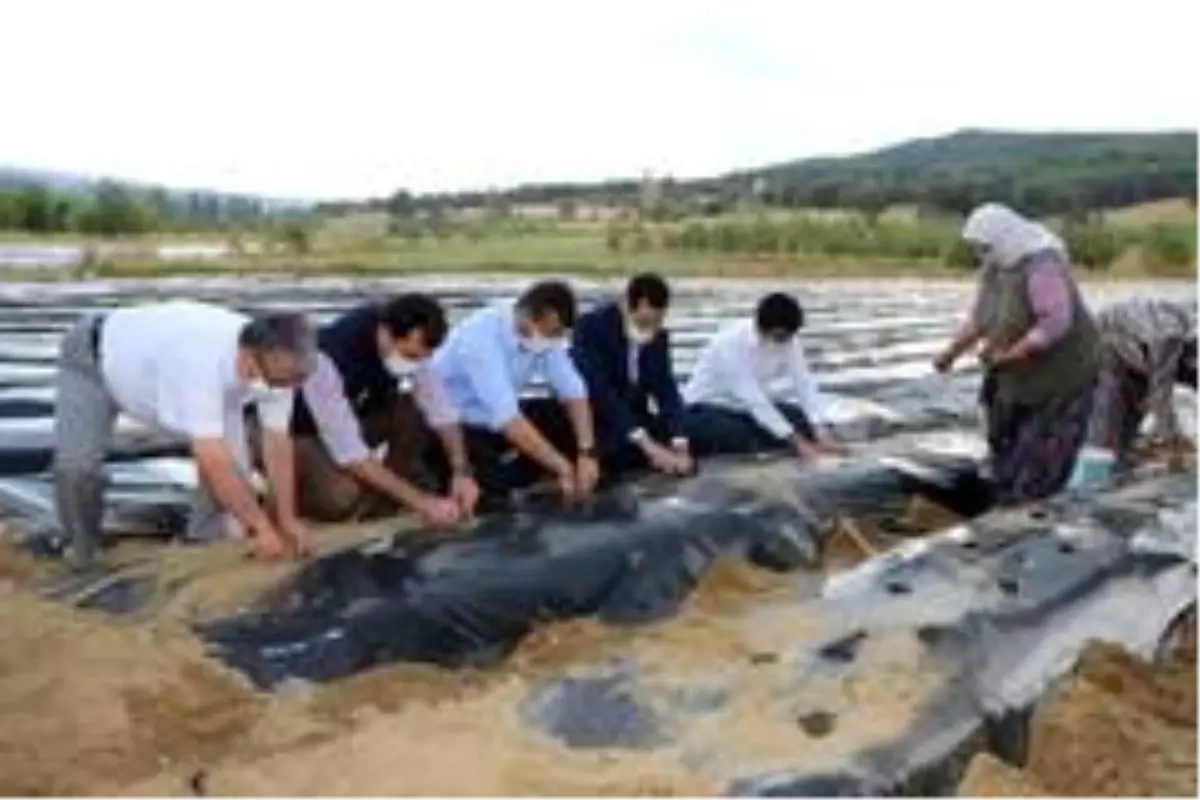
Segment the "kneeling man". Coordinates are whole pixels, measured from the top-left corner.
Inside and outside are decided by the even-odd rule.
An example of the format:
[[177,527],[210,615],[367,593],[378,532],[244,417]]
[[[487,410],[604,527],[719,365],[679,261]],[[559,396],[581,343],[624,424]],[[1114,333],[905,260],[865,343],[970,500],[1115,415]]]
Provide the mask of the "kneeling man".
[[581,316],[573,332],[572,355],[587,385],[600,442],[600,458],[606,477],[647,466],[664,473],[681,475],[690,472],[693,467],[687,441],[682,432],[682,402],[672,366],[669,337],[665,322],[670,296],[668,284],[657,274],[640,274],[628,281],[623,299],[601,305]]
[[[62,340],[56,387],[54,472],[57,509],[75,564],[84,567],[92,562],[100,544],[105,491],[104,461],[120,411],[155,429],[189,441],[198,469],[198,488],[186,537],[204,539],[249,533],[260,556],[304,551],[306,536],[295,512],[293,448],[289,433],[294,388],[303,382],[315,365],[316,349],[314,333],[303,315],[282,313],[251,317],[219,307],[192,301],[174,301],[85,316]],[[250,480],[252,468],[243,417],[248,406],[255,406],[263,430],[262,457],[274,502],[275,518],[260,506]]]
[[812,459],[824,452],[841,451],[826,420],[826,401],[810,371],[797,335],[804,322],[803,311],[796,299],[784,293],[770,293],[759,302],[754,320],[728,323],[703,350],[683,391],[687,408],[684,427],[696,455],[761,452],[792,449],[800,459]]
[[[455,327],[433,358],[433,368],[445,386],[461,416],[467,449],[485,499],[504,505],[513,490],[526,487],[544,473],[553,476],[562,495],[568,499],[591,493],[599,477],[591,413],[586,387],[568,352],[564,338],[576,317],[576,300],[570,286],[558,280],[535,283],[515,301],[501,301],[479,309]],[[560,403],[545,400],[521,401],[520,393],[540,375]]]
[[[428,366],[428,357],[446,336],[447,324],[443,307],[432,297],[417,293],[398,295],[381,304],[370,303],[351,310],[321,329],[318,335],[320,348],[316,371],[302,387],[293,426],[300,484],[300,507],[305,516],[328,521],[371,518],[394,513],[403,506],[412,509],[428,526],[447,527],[472,514],[479,494],[464,449],[457,413],[444,388]],[[452,472],[446,497],[436,495],[422,460],[427,449],[429,429],[436,431]],[[371,448],[383,449],[382,457],[376,457]]]

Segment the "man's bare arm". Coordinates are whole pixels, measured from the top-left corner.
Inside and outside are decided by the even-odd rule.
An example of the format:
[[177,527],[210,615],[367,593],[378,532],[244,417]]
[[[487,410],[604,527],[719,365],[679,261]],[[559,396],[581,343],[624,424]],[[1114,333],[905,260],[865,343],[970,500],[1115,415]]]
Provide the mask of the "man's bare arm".
[[251,531],[264,531],[275,533],[274,525],[259,503],[251,487],[241,472],[226,441],[220,438],[193,440],[191,449],[201,475],[210,485],[215,496],[222,506]]

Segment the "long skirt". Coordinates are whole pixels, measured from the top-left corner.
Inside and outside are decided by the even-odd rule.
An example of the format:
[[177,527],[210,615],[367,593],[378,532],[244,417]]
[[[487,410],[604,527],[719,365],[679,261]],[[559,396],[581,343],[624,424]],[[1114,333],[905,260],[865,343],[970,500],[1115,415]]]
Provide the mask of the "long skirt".
[[987,391],[985,407],[989,448],[998,504],[1006,506],[1018,505],[1046,498],[1062,490],[1068,482],[1078,454],[1086,438],[1092,408],[1095,381],[1076,393],[1042,404],[1035,405],[1007,402],[997,397],[995,392]]

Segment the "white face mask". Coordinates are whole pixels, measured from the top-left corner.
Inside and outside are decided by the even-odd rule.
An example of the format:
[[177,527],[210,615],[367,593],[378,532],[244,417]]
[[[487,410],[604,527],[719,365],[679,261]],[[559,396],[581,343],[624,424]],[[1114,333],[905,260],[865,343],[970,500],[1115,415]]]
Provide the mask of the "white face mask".
[[535,353],[542,353],[552,349],[558,344],[558,340],[546,338],[538,334],[527,336],[523,338],[523,346],[528,350]]
[[788,352],[791,348],[794,341],[790,339],[782,342],[775,341],[765,338],[760,340],[760,347],[764,353],[776,355],[782,355]]
[[259,377],[249,381],[247,385],[247,394],[254,399],[260,399],[268,397],[272,394],[272,389],[263,378]]
[[392,376],[399,379],[413,376],[420,368],[420,363],[407,358],[397,353],[393,353],[384,360],[385,367]]
[[652,341],[655,335],[654,331],[648,331],[640,329],[630,323],[626,323],[626,334],[628,339],[632,344],[639,345],[644,345]]

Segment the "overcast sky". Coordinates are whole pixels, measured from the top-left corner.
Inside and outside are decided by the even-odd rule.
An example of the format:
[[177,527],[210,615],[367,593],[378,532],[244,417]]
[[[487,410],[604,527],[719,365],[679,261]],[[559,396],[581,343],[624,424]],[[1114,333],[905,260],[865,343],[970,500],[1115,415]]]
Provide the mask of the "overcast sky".
[[520,182],[635,176],[646,170],[686,177],[814,155],[848,153],[965,127],[1051,130],[1196,128],[1200,103],[1194,75],[1195,0],[962,2],[819,0],[556,0],[436,0],[272,2],[265,0],[112,0],[76,2],[0,0],[0,164],[84,171],[167,183],[299,197],[346,197],[387,194],[401,185],[419,191],[513,185]]

